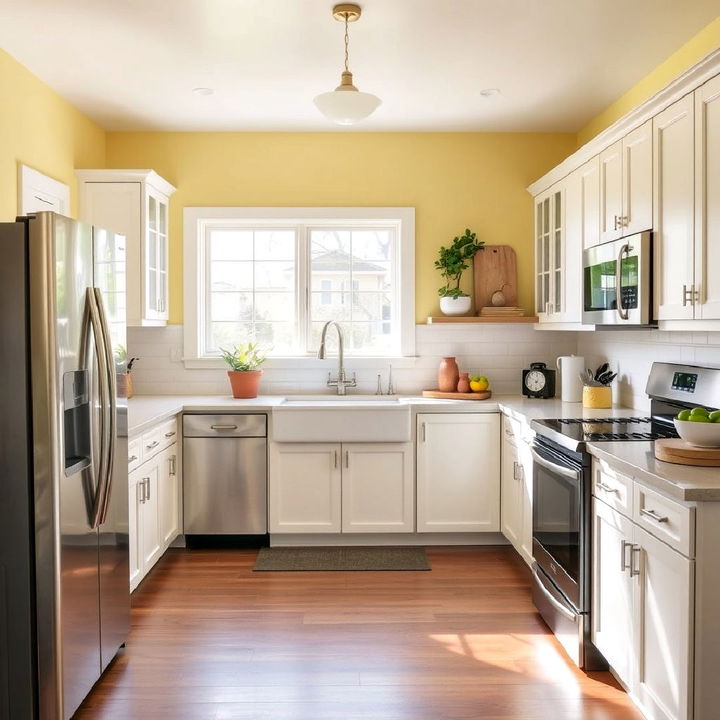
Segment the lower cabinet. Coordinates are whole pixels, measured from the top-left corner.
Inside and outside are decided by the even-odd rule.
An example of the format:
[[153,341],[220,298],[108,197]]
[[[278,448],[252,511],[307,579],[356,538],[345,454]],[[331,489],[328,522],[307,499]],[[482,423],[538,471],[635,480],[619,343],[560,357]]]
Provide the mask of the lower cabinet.
[[498,532],[500,527],[500,415],[495,413],[425,413],[417,415],[417,532]]
[[379,533],[410,532],[414,531],[414,491],[411,443],[274,443],[271,447],[270,469],[269,524],[271,533]]
[[526,562],[531,566],[532,562],[532,459],[530,452],[530,443],[517,432],[512,431],[510,418],[503,417],[503,436],[501,452],[502,459],[501,472],[501,531]]
[[180,533],[180,493],[178,447],[176,441],[158,452],[158,446],[149,448],[153,441],[146,445],[144,460],[129,473],[129,540],[130,590],[134,590],[140,582]]
[[694,593],[694,562],[649,533],[599,499],[593,499],[593,575],[592,636],[595,644],[634,697],[649,720],[687,720],[692,717],[692,645]]

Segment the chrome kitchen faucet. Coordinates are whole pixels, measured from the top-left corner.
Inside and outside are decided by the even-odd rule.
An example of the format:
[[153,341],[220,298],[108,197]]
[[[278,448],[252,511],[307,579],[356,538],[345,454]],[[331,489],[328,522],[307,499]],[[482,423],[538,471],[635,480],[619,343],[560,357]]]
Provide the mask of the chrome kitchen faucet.
[[338,376],[334,381],[328,372],[328,377],[327,386],[332,387],[337,387],[337,395],[346,395],[346,387],[356,387],[356,378],[354,372],[352,380],[346,380],[344,364],[344,341],[341,327],[337,321],[327,321],[323,327],[318,355],[318,359],[325,359],[326,355],[325,344],[328,326],[332,325],[336,328],[338,336]]

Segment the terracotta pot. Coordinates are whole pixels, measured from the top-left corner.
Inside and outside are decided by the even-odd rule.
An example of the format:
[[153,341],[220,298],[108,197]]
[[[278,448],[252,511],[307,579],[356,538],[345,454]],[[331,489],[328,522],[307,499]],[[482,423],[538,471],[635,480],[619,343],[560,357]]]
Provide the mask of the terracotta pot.
[[445,357],[440,362],[438,370],[438,389],[442,392],[456,392],[459,379],[459,369],[455,357]]
[[459,380],[457,386],[457,392],[462,393],[466,393],[470,392],[469,373],[465,372],[459,373]]
[[257,370],[255,371],[227,371],[231,386],[232,392],[234,398],[254,398],[258,396],[259,385],[263,370]]
[[131,398],[133,395],[132,376],[128,373],[118,373],[116,376],[116,380],[117,396],[121,398]]

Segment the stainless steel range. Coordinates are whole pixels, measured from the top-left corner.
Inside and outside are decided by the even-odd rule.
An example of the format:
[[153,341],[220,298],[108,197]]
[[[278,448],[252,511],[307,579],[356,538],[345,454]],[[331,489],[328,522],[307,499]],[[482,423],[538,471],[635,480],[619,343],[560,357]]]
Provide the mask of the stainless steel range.
[[532,427],[536,432],[532,450],[534,460],[533,481],[533,597],[535,605],[574,661],[587,670],[605,667],[605,661],[590,641],[591,573],[591,458],[586,449],[586,443],[614,441],[652,441],[656,439],[678,437],[671,419],[681,410],[698,404],[713,410],[720,405],[720,368],[654,363],[645,389],[652,403],[649,416],[567,418],[532,421]]

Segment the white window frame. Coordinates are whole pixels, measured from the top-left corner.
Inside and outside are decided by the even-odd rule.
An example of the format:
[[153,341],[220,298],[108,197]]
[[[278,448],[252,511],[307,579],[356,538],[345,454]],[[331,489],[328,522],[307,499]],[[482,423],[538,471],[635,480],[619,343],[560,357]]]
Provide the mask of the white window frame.
[[[210,226],[222,227],[233,221],[264,226],[297,224],[316,227],[335,226],[339,223],[361,226],[381,223],[395,226],[397,231],[395,274],[396,296],[399,306],[396,311],[400,332],[400,355],[366,356],[349,356],[350,363],[357,368],[374,366],[378,360],[415,358],[415,209],[411,207],[306,207],[184,207],[184,363],[187,368],[216,368],[225,367],[223,359],[213,356],[202,356],[201,352],[204,345],[204,306],[206,295],[205,233]],[[288,357],[271,357],[264,363],[267,368],[294,367],[325,367],[326,363],[306,355]],[[298,272],[305,272],[305,259],[297,257]]]

